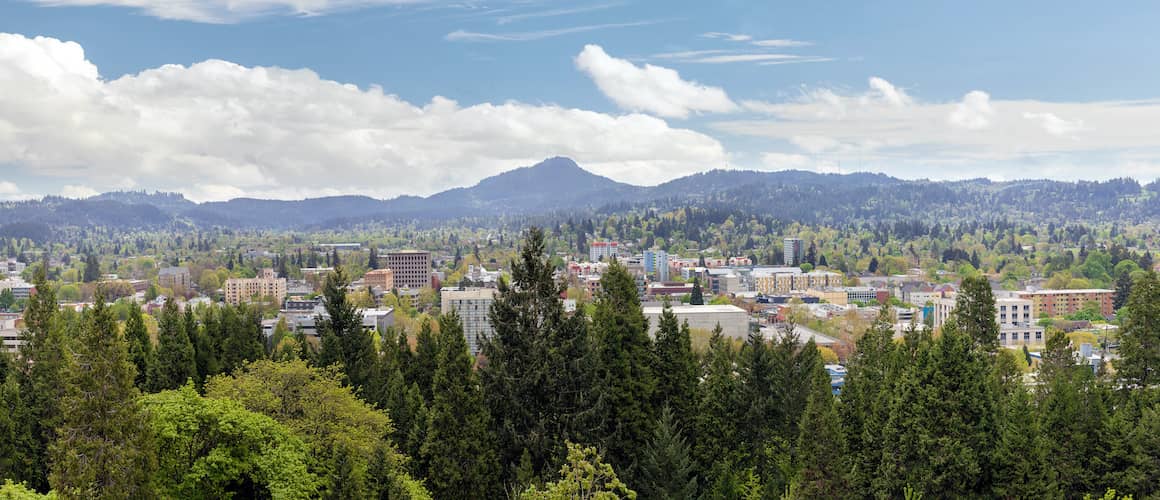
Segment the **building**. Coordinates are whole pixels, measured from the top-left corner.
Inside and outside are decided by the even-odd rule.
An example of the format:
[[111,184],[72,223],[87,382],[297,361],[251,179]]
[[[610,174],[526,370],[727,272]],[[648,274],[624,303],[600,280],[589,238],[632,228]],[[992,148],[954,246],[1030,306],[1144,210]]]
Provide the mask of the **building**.
[[890,295],[888,290],[872,287],[845,287],[844,290],[847,295],[847,303],[867,303],[876,302],[880,304],[888,303]]
[[[745,310],[733,305],[676,305],[671,308],[680,325],[687,321],[690,328],[708,331],[713,330],[719,323],[724,336],[742,340],[747,337],[749,330],[749,324],[748,315]],[[659,324],[663,306],[645,306],[643,310],[644,315],[649,322],[649,334],[654,337]]]
[[595,241],[590,244],[589,260],[592,262],[605,261],[609,261],[619,255],[619,243],[614,241]]
[[0,314],[0,353],[17,353],[24,342],[21,333],[23,329],[23,319],[18,314]]
[[668,296],[680,296],[692,293],[694,287],[692,283],[676,282],[655,282],[646,284],[645,295],[649,297]]
[[364,276],[363,281],[365,286],[370,287],[376,287],[385,290],[389,290],[395,287],[394,273],[392,269],[386,268],[368,271]]
[[431,287],[431,256],[429,252],[413,250],[406,250],[387,253],[387,267],[394,272],[394,285],[398,288],[420,289]]
[[803,240],[796,238],[785,238],[783,241],[783,254],[784,264],[787,266],[795,266],[801,264],[803,261]]
[[8,258],[5,263],[0,263],[0,273],[10,276],[19,276],[26,269],[27,265],[14,258]]
[[490,308],[495,299],[496,290],[489,288],[471,288],[467,289],[445,288],[441,290],[441,312],[445,314],[453,310],[458,311],[463,327],[464,334],[470,351],[473,355],[478,354],[482,346],[482,341],[494,333],[489,317]]
[[1114,312],[1113,301],[1114,291],[1107,289],[1077,289],[1075,290],[1044,290],[1018,293],[1020,298],[1028,299],[1032,301],[1035,312],[1038,317],[1057,317],[1075,313],[1081,310],[1089,302],[1096,302],[1099,306],[1100,314],[1106,317],[1111,317]]
[[22,278],[7,278],[9,279],[0,280],[0,290],[9,289],[16,300],[27,299],[32,295],[35,285],[25,282]]
[[843,286],[844,276],[838,273],[823,271],[812,271],[804,274],[799,267],[771,267],[769,268],[755,268],[751,274],[754,290],[767,295],[782,294],[813,289],[823,289]]
[[163,288],[168,288],[174,290],[189,290],[191,286],[191,278],[189,268],[182,266],[178,267],[167,267],[159,269],[158,278],[158,285]]
[[[1045,328],[1036,324],[1037,315],[1033,300],[1022,298],[999,298],[995,300],[996,316],[996,321],[1000,328],[998,343],[1003,346],[1010,346],[1034,344],[1045,344]],[[934,309],[933,326],[940,329],[952,316],[957,299],[953,295],[947,298],[936,299],[933,304]]]
[[642,262],[645,271],[648,275],[652,276],[658,281],[668,281],[670,273],[669,264],[669,255],[663,250],[650,250],[644,251]]
[[258,277],[252,278],[232,278],[227,280],[223,288],[225,293],[225,300],[228,304],[235,305],[248,301],[254,297],[270,298],[282,304],[287,294],[287,282],[285,278],[278,278],[272,269],[267,268],[262,270]]

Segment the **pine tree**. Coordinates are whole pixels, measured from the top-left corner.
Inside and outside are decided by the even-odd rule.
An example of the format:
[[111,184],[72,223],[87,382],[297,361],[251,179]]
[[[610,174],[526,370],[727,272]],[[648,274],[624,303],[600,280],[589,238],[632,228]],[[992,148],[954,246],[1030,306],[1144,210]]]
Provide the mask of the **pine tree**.
[[498,477],[499,468],[489,428],[490,423],[478,379],[472,367],[473,361],[469,353],[458,313],[453,311],[439,318],[440,330],[438,363],[433,381],[434,397],[428,416],[427,434],[420,451],[421,458],[425,461],[429,488],[436,498],[495,498],[500,496]]
[[893,395],[892,388],[900,372],[896,345],[893,341],[893,318],[889,309],[883,308],[876,320],[857,342],[855,351],[850,359],[844,385],[841,390],[842,403],[839,408],[852,464],[850,477],[852,488],[856,491],[872,491],[872,481],[877,475],[878,465],[888,444],[883,439],[884,428],[890,415],[889,410]]
[[231,372],[249,362],[264,358],[265,354],[264,337],[261,327],[261,318],[258,311],[243,304],[235,306],[227,306],[222,308],[221,325],[226,331],[223,339],[221,364],[224,371]]
[[592,322],[598,345],[597,398],[601,405],[596,413],[602,416],[599,432],[608,461],[630,481],[635,478],[638,470],[638,451],[643,449],[651,435],[656,416],[652,403],[656,389],[656,379],[651,369],[653,352],[634,280],[625,267],[614,261],[601,277],[601,291]]
[[430,320],[425,320],[422,324],[419,332],[416,336],[416,350],[409,379],[418,385],[425,402],[430,403],[433,398],[433,382],[438,363],[438,357],[440,352],[439,337],[434,333]]
[[965,277],[956,299],[956,304],[953,314],[960,331],[970,336],[978,345],[991,352],[995,351],[998,347],[999,326],[996,321],[997,315],[994,296],[987,278],[982,275]]
[[684,429],[691,429],[692,420],[695,415],[699,369],[697,358],[691,347],[690,331],[687,323],[679,326],[675,315],[669,305],[665,303],[656,333],[653,371],[657,378],[657,407],[669,406],[674,414],[675,422]]
[[368,399],[388,412],[394,425],[392,439],[406,455],[417,457],[422,441],[419,437],[425,434],[427,426],[424,402],[417,384],[409,383],[405,377],[406,361],[405,357],[410,355],[405,332],[399,332],[389,327],[382,337],[383,347],[383,354],[376,365],[376,374],[367,395]]
[[195,377],[197,372],[192,343],[186,333],[183,318],[174,299],[168,299],[162,309],[158,323],[158,334],[157,365],[158,375],[152,382],[152,390],[157,391],[175,389],[184,385],[190,378]]
[[155,371],[156,360],[151,339],[144,323],[141,309],[136,303],[132,303],[129,309],[129,315],[124,326],[124,336],[129,346],[129,356],[136,369],[135,386],[142,390],[146,390],[149,386],[147,376]]
[[782,432],[786,418],[783,395],[785,369],[784,360],[776,360],[774,351],[760,332],[751,332],[741,349],[737,369],[740,381],[740,406],[738,439],[735,445],[746,460],[740,464],[753,469],[763,483],[784,483],[787,479],[775,463],[782,456],[770,456],[769,452],[783,454],[788,444]]
[[1049,337],[1040,367],[1038,393],[1038,425],[1051,438],[1047,440],[1046,460],[1047,468],[1055,473],[1059,489],[1066,493],[1092,492],[1103,487],[1100,476],[1090,463],[1102,447],[1100,436],[1106,416],[1105,394],[1088,367],[1075,365],[1074,355],[1063,332],[1056,332]]
[[694,278],[693,286],[690,299],[690,305],[704,305],[704,301],[703,292],[698,278]]
[[21,482],[36,483],[43,482],[43,471],[38,468],[41,448],[40,437],[37,433],[34,410],[30,405],[30,395],[23,393],[18,378],[19,373],[9,366],[10,361],[8,353],[0,351],[0,477]]
[[156,458],[146,421],[136,402],[139,392],[133,385],[135,368],[129,360],[126,345],[119,335],[115,317],[98,292],[93,308],[85,313],[75,360],[65,380],[66,392],[61,402],[62,416],[57,433],[58,438],[50,446],[51,463],[50,484],[60,495],[70,498],[148,498],[153,496],[151,476],[156,466]]
[[335,271],[329,275],[323,288],[324,305],[328,317],[316,319],[318,329],[322,339],[322,346],[319,356],[319,363],[324,366],[339,363],[349,383],[357,392],[361,390],[369,379],[377,354],[374,347],[372,334],[362,328],[362,316],[355,305],[348,299],[346,291],[349,281],[343,267],[336,267]]
[[793,482],[798,498],[848,498],[851,492],[848,481],[849,461],[839,415],[831,391],[830,379],[826,371],[819,366],[808,378],[813,387],[808,390],[807,404],[798,424],[801,431],[798,435],[794,455],[796,474]]
[[379,268],[379,259],[378,254],[376,248],[372,246],[369,250],[367,269],[374,270]]
[[207,308],[202,311],[202,325],[194,330],[186,333],[192,336],[192,343],[194,347],[197,380],[203,382],[212,376],[223,372],[221,361],[219,357],[220,348],[215,344],[213,332],[216,328],[214,308]]
[[41,490],[48,490],[47,472],[49,466],[48,445],[55,440],[57,428],[62,418],[61,402],[64,395],[65,386],[62,382],[68,373],[71,362],[71,349],[60,318],[55,289],[46,281],[45,266],[38,266],[34,275],[35,293],[30,299],[24,315],[26,330],[23,334],[24,343],[21,347],[21,359],[29,360],[20,392],[27,401],[34,419],[32,423],[37,440],[35,449],[31,451],[36,470],[41,471],[36,477],[28,479],[32,487]]
[[694,455],[700,471],[714,471],[717,464],[724,464],[734,460],[738,428],[742,425],[739,414],[740,402],[740,382],[735,372],[736,355],[729,340],[723,336],[720,324],[712,332],[702,368],[703,379],[698,388],[698,400],[694,426],[697,439],[694,443]]
[[1132,281],[1131,273],[1123,272],[1117,278],[1115,284],[1115,292],[1113,298],[1113,309],[1118,311],[1126,305],[1130,297],[1133,282]]
[[638,489],[644,498],[671,500],[693,499],[697,497],[697,486],[696,467],[691,455],[691,449],[686,440],[671,408],[664,406],[661,412],[652,437],[643,453],[639,485]]
[[1114,364],[1120,378],[1125,383],[1147,388],[1156,383],[1159,378],[1156,371],[1160,369],[1160,280],[1155,272],[1149,271],[1139,277],[1133,285],[1127,304],[1128,317],[1120,332],[1121,340],[1120,354],[1122,358]]
[[992,492],[996,498],[1044,498],[1057,496],[1058,492],[1054,490],[1054,471],[1047,466],[1047,453],[1048,441],[1053,438],[1044,435],[1036,418],[1036,410],[1031,397],[1027,390],[1020,385],[1016,387],[1004,397],[997,420],[998,434],[995,448],[991,454],[994,473]]

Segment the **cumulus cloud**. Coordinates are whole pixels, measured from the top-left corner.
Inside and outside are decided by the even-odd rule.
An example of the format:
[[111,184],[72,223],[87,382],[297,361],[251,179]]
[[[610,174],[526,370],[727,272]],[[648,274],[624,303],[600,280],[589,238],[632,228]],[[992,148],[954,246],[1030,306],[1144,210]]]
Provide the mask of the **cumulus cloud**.
[[642,111],[669,118],[685,118],[695,112],[729,112],[737,110],[738,106],[731,100],[723,89],[685,80],[673,69],[646,64],[642,68],[627,60],[610,56],[599,45],[586,45],[575,59],[576,67],[587,74],[604,94],[621,108],[633,111]]
[[87,186],[73,185],[66,185],[61,188],[60,196],[67,198],[82,199],[88,198],[100,194],[97,190]]
[[912,98],[903,90],[896,87],[885,79],[876,76],[869,79],[869,86],[877,95],[881,99],[892,106],[898,107],[907,106],[913,103]]
[[110,6],[137,9],[148,15],[164,19],[180,20],[207,23],[234,23],[262,16],[277,15],[311,16],[375,6],[416,4],[425,2],[421,0],[31,0],[41,5],[61,7],[90,6]]
[[991,117],[995,114],[990,102],[990,97],[988,93],[976,90],[966,94],[960,103],[958,103],[948,117],[949,124],[969,130],[980,130],[991,126]]
[[1053,113],[1047,112],[1040,113],[1026,112],[1022,116],[1027,119],[1038,121],[1046,132],[1053,135],[1060,136],[1067,136],[1079,131],[1084,128],[1082,120],[1073,120],[1071,121],[1063,119]]
[[613,115],[557,106],[513,102],[464,105],[437,95],[425,104],[412,104],[377,87],[363,88],[324,79],[312,71],[245,66],[214,59],[188,66],[167,65],[104,81],[79,44],[48,38],[0,34],[0,149],[0,164],[14,165],[27,175],[69,177],[101,191],[122,184],[127,177],[143,188],[181,191],[197,199],[222,199],[241,195],[282,198],[357,193],[383,198],[403,194],[425,195],[557,155],[571,156],[586,168],[621,181],[648,184],[724,164],[727,156],[720,142],[699,132],[671,127],[663,120],[642,114]]

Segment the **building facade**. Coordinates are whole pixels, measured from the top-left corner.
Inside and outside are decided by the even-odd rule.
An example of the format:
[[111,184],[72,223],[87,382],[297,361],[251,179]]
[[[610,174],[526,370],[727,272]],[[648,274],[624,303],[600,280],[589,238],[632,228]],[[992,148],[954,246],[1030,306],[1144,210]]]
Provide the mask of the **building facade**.
[[385,290],[389,290],[395,287],[394,273],[392,269],[385,268],[383,269],[377,269],[369,271],[364,275],[363,280],[365,286],[370,287],[376,287]]
[[489,317],[490,308],[495,299],[496,290],[489,288],[479,288],[463,289],[443,288],[441,292],[441,312],[445,314],[452,310],[458,311],[463,327],[464,335],[470,351],[474,356],[480,352],[483,340],[491,336],[494,332]]
[[232,278],[227,280],[223,288],[225,293],[225,300],[228,304],[235,305],[250,301],[254,297],[269,298],[281,303],[285,300],[287,292],[287,282],[285,278],[278,278],[272,269],[267,268],[262,270],[258,277],[252,278]]
[[391,252],[387,254],[387,268],[393,271],[394,286],[400,288],[420,289],[431,287],[431,254],[425,251],[407,250],[408,251]]
[[607,261],[619,256],[619,243],[614,241],[595,241],[590,244],[589,260],[592,262]]
[[159,270],[158,277],[158,285],[163,288],[168,288],[176,290],[188,290],[191,285],[191,277],[189,269],[183,266],[178,267],[166,267]]
[[[744,309],[731,305],[678,305],[670,307],[678,320],[678,324],[683,324],[686,320],[691,328],[710,331],[720,324],[724,336],[737,339],[743,339],[747,337],[749,330],[748,314]],[[663,306],[649,306],[643,308],[643,313],[649,323],[649,335],[655,337],[663,310]]]
[[803,262],[803,240],[796,238],[785,238],[783,241],[783,254],[784,264],[787,266],[797,266]]
[[1114,290],[1104,289],[1077,289],[1075,290],[1043,290],[1020,293],[1018,297],[1031,300],[1036,313],[1038,317],[1056,317],[1075,313],[1081,310],[1089,302],[1096,302],[1099,306],[1100,314],[1108,318],[1114,313],[1113,302]]
[[663,250],[650,250],[644,251],[643,256],[642,263],[647,274],[654,277],[658,281],[668,281],[670,276],[669,255]]

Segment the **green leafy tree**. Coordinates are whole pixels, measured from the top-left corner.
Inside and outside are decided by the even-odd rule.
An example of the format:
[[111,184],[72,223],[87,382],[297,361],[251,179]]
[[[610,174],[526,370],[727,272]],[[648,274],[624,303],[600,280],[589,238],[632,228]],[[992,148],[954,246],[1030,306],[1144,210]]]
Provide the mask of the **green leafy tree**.
[[15,296],[14,295],[10,288],[6,288],[0,291],[0,309],[6,310],[10,310],[16,302]]
[[692,458],[692,451],[684,436],[672,410],[665,405],[662,410],[654,431],[652,438],[643,453],[639,488],[644,497],[649,498],[675,500],[696,498],[698,485],[696,474],[696,465]]
[[428,416],[428,430],[420,453],[426,465],[428,483],[434,496],[441,498],[484,498],[500,496],[496,450],[489,431],[489,418],[477,376],[472,367],[473,361],[469,353],[458,313],[453,311],[439,318],[440,331],[438,363],[433,380],[434,397]]
[[560,470],[560,480],[549,483],[542,489],[532,486],[518,497],[522,500],[600,500],[635,499],[638,495],[618,478],[612,466],[603,462],[595,448],[567,443],[567,460]]
[[1139,277],[1134,284],[1127,303],[1129,315],[1120,333],[1121,338],[1120,359],[1115,365],[1119,376],[1126,384],[1145,387],[1155,384],[1160,377],[1157,372],[1160,368],[1160,281],[1155,272],[1149,271]]
[[696,409],[697,388],[700,371],[696,354],[692,351],[690,331],[687,323],[680,325],[667,302],[664,306],[657,330],[654,346],[655,351],[653,371],[657,379],[657,406],[662,407],[669,406],[672,410],[676,423],[684,429],[691,429]]
[[135,303],[130,303],[129,314],[124,326],[124,335],[129,347],[129,356],[136,369],[135,386],[142,390],[146,390],[150,386],[147,378],[149,374],[156,372],[156,360],[151,338],[145,325],[141,308]]
[[987,278],[982,275],[975,275],[963,279],[960,291],[956,297],[956,303],[953,315],[960,331],[968,335],[980,346],[989,351],[995,351],[998,346],[999,325],[996,321],[997,316],[994,296]]
[[598,414],[603,417],[598,432],[608,460],[627,477],[634,478],[638,467],[637,459],[639,450],[644,448],[652,434],[652,427],[656,419],[656,410],[653,404],[656,388],[656,378],[651,368],[654,363],[652,345],[647,333],[647,320],[643,317],[635,282],[625,267],[614,262],[601,277],[601,291],[593,318],[593,327],[598,348],[597,388]]
[[192,385],[187,384],[180,389],[141,397],[141,404],[156,438],[159,452],[157,482],[162,496],[172,498],[228,498],[233,497],[312,498],[317,494],[318,479],[307,470],[307,446],[284,426],[268,416],[248,411],[237,401],[200,397]]
[[134,385],[135,368],[128,358],[127,346],[119,334],[116,319],[105,303],[102,295],[98,293],[93,308],[85,313],[75,356],[64,382],[66,391],[61,403],[61,417],[55,440],[50,447],[51,466],[49,483],[60,495],[71,498],[147,498],[154,495],[152,476],[156,467],[155,450],[147,424],[136,400],[140,393]]
[[174,300],[168,299],[162,309],[158,323],[157,376],[151,381],[154,391],[173,389],[183,386],[186,382],[197,375],[193,345],[185,330],[183,318]]

